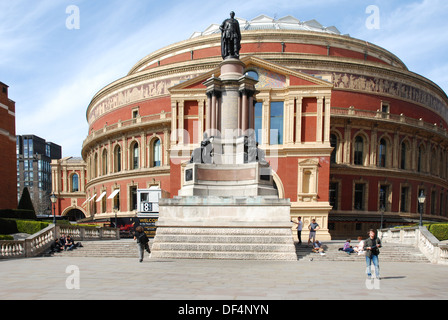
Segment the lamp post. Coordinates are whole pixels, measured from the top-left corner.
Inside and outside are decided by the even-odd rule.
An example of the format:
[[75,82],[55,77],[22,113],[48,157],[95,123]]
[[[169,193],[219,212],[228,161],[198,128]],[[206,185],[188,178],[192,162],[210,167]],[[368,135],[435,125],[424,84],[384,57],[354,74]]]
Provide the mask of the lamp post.
[[118,207],[115,206],[113,209],[113,210],[115,214],[115,228],[117,228],[117,219]]
[[422,220],[423,210],[423,205],[426,199],[426,198],[422,189],[421,192],[419,196],[418,197],[419,207],[420,215],[419,226],[423,226]]
[[57,196],[53,193],[50,197],[50,199],[53,204],[53,224],[56,224],[56,219],[55,204],[57,200]]
[[385,207],[383,203],[381,206],[381,224],[380,229],[383,229],[383,220],[385,209]]

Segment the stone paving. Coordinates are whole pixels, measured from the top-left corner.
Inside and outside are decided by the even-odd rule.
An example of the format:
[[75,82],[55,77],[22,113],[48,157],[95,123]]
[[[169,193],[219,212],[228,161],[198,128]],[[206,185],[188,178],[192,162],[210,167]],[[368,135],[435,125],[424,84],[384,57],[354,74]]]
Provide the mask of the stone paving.
[[7,260],[0,261],[0,300],[108,300],[112,299],[125,300],[147,299],[164,300],[312,300],[316,299],[345,300],[386,300],[390,299],[409,300],[433,299],[440,300],[448,298],[448,266],[418,263],[385,262],[380,260],[382,280],[366,282],[365,263],[361,261],[336,262],[332,261],[260,261],[204,260],[179,260],[145,259],[142,263],[130,258],[92,258],[59,256],[27,259]]

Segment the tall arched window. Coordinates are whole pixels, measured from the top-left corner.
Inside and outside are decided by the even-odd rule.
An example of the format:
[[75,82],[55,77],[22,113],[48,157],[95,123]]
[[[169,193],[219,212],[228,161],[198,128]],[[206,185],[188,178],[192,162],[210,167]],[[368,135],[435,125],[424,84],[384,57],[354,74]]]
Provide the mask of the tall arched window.
[[107,155],[107,151],[108,150],[104,149],[102,155],[102,175],[104,175],[108,174],[108,166]]
[[422,172],[423,170],[424,155],[424,151],[423,146],[420,146],[418,150],[417,168],[418,173],[419,172]]
[[121,170],[121,147],[118,145],[117,145],[114,150],[114,172],[120,172]]
[[364,140],[361,136],[357,136],[355,139],[354,150],[354,164],[357,165],[363,165],[364,163]]
[[137,142],[134,142],[131,146],[130,151],[131,149],[131,163],[130,161],[131,166],[131,170],[134,170],[139,168],[139,146]]
[[152,153],[153,163],[153,167],[157,167],[162,165],[161,162],[161,144],[160,139],[156,139],[158,140],[154,141],[152,150],[153,154]]
[[400,168],[403,169],[407,169],[407,154],[408,150],[407,145],[405,142],[402,142],[401,147],[401,155]]
[[93,170],[94,174],[94,178],[98,177],[98,153],[95,153],[94,160],[94,166]]
[[381,167],[386,167],[387,159],[387,143],[385,139],[381,139],[380,142],[379,146],[378,161],[378,166]]
[[79,180],[78,173],[77,175],[76,173],[72,175],[71,180],[71,192],[78,192],[79,190]]

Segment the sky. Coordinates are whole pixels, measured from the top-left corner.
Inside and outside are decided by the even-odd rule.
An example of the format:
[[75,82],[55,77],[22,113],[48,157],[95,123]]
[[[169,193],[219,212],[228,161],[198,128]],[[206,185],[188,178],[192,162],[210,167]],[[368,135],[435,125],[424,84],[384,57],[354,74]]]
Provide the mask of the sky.
[[138,61],[150,53],[168,45],[188,39],[195,31],[203,31],[213,23],[220,23],[228,17],[230,11],[235,11],[236,17],[250,20],[262,14],[278,19],[290,15],[302,21],[315,19],[326,27],[335,26],[344,34],[376,44],[395,54],[407,65],[408,69],[429,79],[448,92],[448,1],[444,0],[237,0],[216,1],[212,0],[166,1],[140,0],[0,0],[0,81],[9,86],[9,98],[16,102],[16,135],[33,134],[62,146],[63,157],[80,157],[82,144],[88,133],[86,110],[93,96],[106,85],[125,76]]

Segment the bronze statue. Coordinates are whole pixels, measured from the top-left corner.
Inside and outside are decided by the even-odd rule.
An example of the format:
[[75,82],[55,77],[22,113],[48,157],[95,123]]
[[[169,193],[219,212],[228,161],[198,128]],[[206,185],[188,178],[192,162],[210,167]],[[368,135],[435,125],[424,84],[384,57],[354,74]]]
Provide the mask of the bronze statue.
[[241,46],[241,34],[240,30],[239,23],[236,19],[234,19],[235,14],[232,10],[230,13],[230,18],[225,20],[221,25],[220,29],[222,33],[221,38],[221,51],[223,59],[230,58],[235,58],[239,59],[239,53]]

